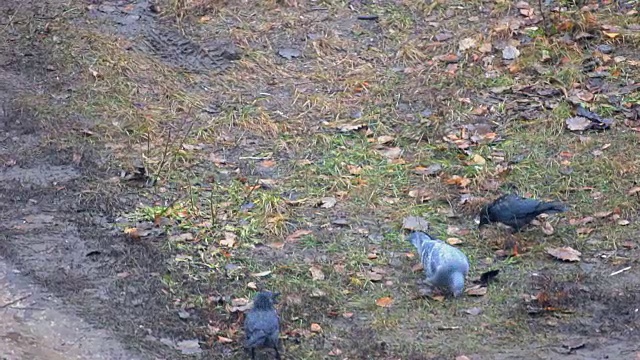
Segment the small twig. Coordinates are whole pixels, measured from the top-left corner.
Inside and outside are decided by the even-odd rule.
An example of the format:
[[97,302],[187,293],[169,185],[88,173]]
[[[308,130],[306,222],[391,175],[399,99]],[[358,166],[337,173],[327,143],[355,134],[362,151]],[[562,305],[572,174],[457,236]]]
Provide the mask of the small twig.
[[254,185],[251,188],[249,192],[246,196],[242,204],[242,205],[247,203],[249,201],[250,197],[255,189],[258,187],[260,179],[256,179],[256,181]]
[[547,22],[544,10],[543,9],[543,4],[542,0],[538,0],[539,10],[541,14],[545,34],[546,34],[547,28]]
[[21,297],[15,299],[5,304],[1,305],[0,304],[0,308],[6,308],[23,300],[31,296],[33,294],[28,294]]
[[624,268],[614,272],[609,275],[612,276],[617,275],[623,272],[627,271],[631,269],[631,266]]

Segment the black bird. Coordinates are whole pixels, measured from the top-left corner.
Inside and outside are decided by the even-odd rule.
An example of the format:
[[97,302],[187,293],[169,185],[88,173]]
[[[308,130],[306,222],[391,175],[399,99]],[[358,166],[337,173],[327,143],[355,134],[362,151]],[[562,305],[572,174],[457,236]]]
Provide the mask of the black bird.
[[481,210],[479,228],[490,223],[501,223],[510,227],[516,232],[519,232],[523,227],[527,225],[540,214],[545,213],[549,214],[563,212],[567,210],[567,206],[559,202],[544,202],[536,199],[526,198],[513,194],[505,194],[490,204],[484,206]]
[[[529,198],[524,198],[515,194],[507,194],[500,197],[491,203],[483,206],[480,212],[480,218],[479,229],[491,223],[501,223],[510,227],[514,232],[518,232],[539,215],[543,213],[555,213],[567,211],[567,206],[559,202],[545,202]],[[513,248],[514,252],[514,256],[519,256],[517,242],[514,238]]]
[[275,349],[276,355],[276,359],[281,360],[278,348],[279,340],[279,319],[274,306],[275,300],[279,293],[273,293],[269,291],[263,291],[258,293],[254,299],[253,307],[248,313],[245,319],[244,324],[246,339],[244,347],[251,351],[251,358],[255,360],[255,352],[256,348],[262,348],[266,347]]

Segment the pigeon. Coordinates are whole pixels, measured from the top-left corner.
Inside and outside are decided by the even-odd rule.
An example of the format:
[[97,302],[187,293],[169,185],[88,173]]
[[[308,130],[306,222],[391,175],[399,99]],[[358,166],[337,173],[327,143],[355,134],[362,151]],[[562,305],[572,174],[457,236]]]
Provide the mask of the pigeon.
[[436,287],[448,290],[454,297],[458,297],[463,293],[465,280],[469,270],[469,265],[467,257],[462,251],[440,240],[434,238],[423,232],[415,231],[408,236],[408,240],[416,247],[421,259],[426,277],[427,282]]
[[515,194],[507,194],[500,197],[490,204],[484,206],[481,210],[479,228],[490,223],[501,223],[510,227],[517,233],[539,215],[543,213],[557,213],[566,211],[567,207],[563,204],[559,202],[545,202],[529,198],[524,198]]
[[246,340],[243,346],[251,352],[251,359],[255,360],[255,352],[256,348],[271,348],[275,349],[276,355],[276,359],[281,359],[278,348],[279,340],[279,319],[274,307],[275,299],[279,294],[268,291],[261,291],[255,297],[253,303],[253,307],[245,317],[244,325]]

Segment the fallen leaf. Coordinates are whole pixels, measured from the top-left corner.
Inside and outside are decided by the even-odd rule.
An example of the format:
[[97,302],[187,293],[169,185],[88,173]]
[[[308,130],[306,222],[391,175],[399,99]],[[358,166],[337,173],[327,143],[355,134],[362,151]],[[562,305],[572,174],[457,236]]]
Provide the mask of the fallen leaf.
[[598,212],[593,214],[594,217],[599,218],[604,218],[608,217],[613,214],[613,211],[605,211],[603,212]]
[[463,240],[459,239],[460,238],[451,237],[446,239],[446,242],[451,245],[457,245],[463,243]]
[[520,51],[512,45],[508,45],[503,49],[502,54],[502,58],[505,60],[513,60],[517,58],[520,54]]
[[273,272],[269,270],[268,270],[266,271],[265,271],[257,273],[252,273],[251,276],[256,277],[263,277],[267,276]]
[[546,248],[548,254],[558,259],[565,261],[575,262],[580,260],[581,253],[578,251],[570,247],[560,247],[556,248]]
[[184,234],[179,234],[170,236],[169,240],[172,242],[181,242],[190,241],[194,239],[194,237],[192,233],[182,233]]
[[226,337],[220,336],[218,334],[217,338],[218,336],[218,342],[221,343],[231,343],[234,341],[231,339]]
[[623,226],[629,225],[630,223],[630,221],[625,219],[618,220],[618,225]]
[[554,233],[554,229],[552,225],[548,222],[545,221],[543,224],[541,229],[544,234],[548,236],[552,235]]
[[327,354],[330,356],[336,356],[336,357],[341,355],[342,354],[342,350],[338,348],[334,348]]
[[320,268],[316,266],[311,266],[309,270],[311,272],[312,278],[312,279],[317,281],[321,281],[325,279],[325,276],[321,269],[322,268]]
[[447,63],[455,63],[459,61],[460,59],[460,57],[454,54],[448,54],[446,55],[442,55],[434,57],[435,60],[440,61]]
[[412,266],[412,271],[415,272],[419,272],[423,270],[424,268],[422,263],[418,263]]
[[465,292],[467,295],[474,296],[482,296],[486,295],[487,291],[487,287],[482,285],[475,285],[471,287],[466,289]]
[[578,116],[574,117],[569,118],[565,121],[568,129],[572,131],[583,131],[588,129],[591,128],[592,124],[591,120],[588,119],[584,117]]
[[586,227],[583,227],[576,229],[576,233],[579,235],[587,235],[594,231],[596,229]]
[[382,307],[389,307],[392,303],[393,301],[391,297],[384,297],[377,299],[376,302],[375,302],[377,306]]
[[362,171],[363,170],[362,167],[354,165],[347,165],[346,167],[350,174],[355,175],[359,175]]
[[254,282],[249,282],[248,284],[247,282],[247,287],[251,289],[256,290],[257,288],[257,284]]
[[457,185],[464,188],[464,187],[468,186],[471,182],[471,180],[467,178],[459,176],[460,175],[454,175],[446,180],[445,179],[445,183],[451,185]]
[[419,188],[421,189],[414,189],[409,191],[408,195],[413,198],[415,198],[420,202],[424,202],[429,200],[433,198],[433,194],[430,190],[423,188]]
[[421,175],[433,176],[436,175],[442,171],[442,165],[438,164],[434,164],[427,167],[419,166],[417,166],[414,170],[415,173]]
[[361,277],[367,280],[374,282],[380,281],[383,279],[383,275],[379,273],[372,271],[368,271],[366,272],[358,273],[360,276]]
[[235,243],[235,241],[237,237],[234,233],[228,232],[226,232],[224,233],[225,239],[220,241],[220,244],[231,248]]
[[474,315],[475,316],[481,314],[483,311],[483,309],[478,307],[474,307],[469,309],[464,310],[464,312],[470,315]]
[[476,42],[477,41],[472,38],[466,38],[459,41],[459,50],[461,51],[465,51],[469,49],[475,48],[477,44]]
[[337,199],[334,197],[325,197],[321,199],[319,203],[321,208],[331,208],[335,206],[337,202]]
[[454,359],[457,360],[469,360],[471,359],[466,356],[462,355],[459,356],[458,356]]
[[284,242],[271,242],[273,243],[269,243],[267,246],[273,249],[283,249],[285,244]]
[[402,148],[397,147],[393,147],[391,148],[386,148],[378,151],[380,154],[388,159],[392,159],[391,160],[400,158],[403,152]]
[[302,237],[313,233],[313,231],[312,230],[304,229],[299,229],[294,232],[288,236],[285,240],[287,242],[293,242],[298,240]]
[[186,340],[176,343],[176,349],[180,350],[182,354],[187,355],[199,354],[203,351],[200,347],[199,342],[196,338],[196,340]]
[[415,216],[408,216],[403,219],[403,228],[408,230],[417,231],[427,231],[429,227],[429,222],[423,218]]
[[603,34],[612,39],[613,39],[617,38],[620,34],[621,33],[611,32],[603,31]]
[[367,258],[371,260],[373,259],[377,259],[378,257],[378,255],[374,253],[369,253],[368,255],[367,253]]
[[349,319],[347,318],[352,318],[354,314],[355,313],[350,312],[346,312],[342,314],[343,317]]
[[628,192],[628,195],[632,195],[636,194],[640,192],[640,186],[636,187],[631,188]]
[[467,162],[467,165],[474,166],[472,165],[483,166],[486,164],[486,160],[480,155],[478,154],[474,154],[470,161]]
[[276,163],[275,161],[271,160],[264,160],[258,164],[259,166],[265,168],[269,168],[273,167]]
[[578,225],[584,225],[586,224],[594,221],[594,218],[590,216],[585,217],[580,219],[571,219],[569,220],[569,224],[573,226]]
[[310,331],[313,332],[318,333],[322,332],[322,329],[320,325],[316,323],[312,323],[310,327]]
[[385,144],[389,143],[395,140],[396,139],[392,136],[381,136],[376,139],[377,143],[382,145]]
[[479,51],[483,53],[488,53],[492,52],[493,49],[492,44],[487,42],[488,43],[484,43],[479,47]]

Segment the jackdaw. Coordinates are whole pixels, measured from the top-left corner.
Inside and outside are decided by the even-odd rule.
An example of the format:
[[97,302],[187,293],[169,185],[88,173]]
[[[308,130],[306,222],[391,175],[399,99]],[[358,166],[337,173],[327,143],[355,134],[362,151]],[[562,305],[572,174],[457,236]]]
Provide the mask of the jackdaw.
[[480,212],[480,219],[479,228],[490,223],[501,223],[510,227],[517,233],[540,214],[545,213],[549,214],[563,212],[567,210],[566,206],[559,202],[544,202],[539,200],[528,198],[524,198],[515,194],[507,194],[500,197],[488,205],[483,206]]
[[253,308],[247,313],[244,324],[246,339],[244,347],[250,351],[252,359],[255,359],[255,352],[256,348],[271,348],[275,349],[276,355],[276,359],[281,359],[278,348],[279,342],[279,319],[274,306],[275,300],[279,293],[273,293],[269,291],[261,291],[255,297],[253,303]]

